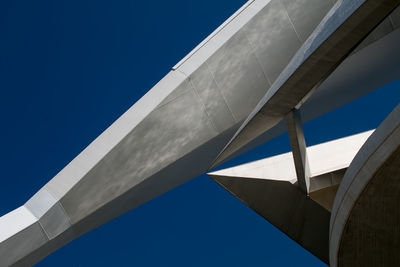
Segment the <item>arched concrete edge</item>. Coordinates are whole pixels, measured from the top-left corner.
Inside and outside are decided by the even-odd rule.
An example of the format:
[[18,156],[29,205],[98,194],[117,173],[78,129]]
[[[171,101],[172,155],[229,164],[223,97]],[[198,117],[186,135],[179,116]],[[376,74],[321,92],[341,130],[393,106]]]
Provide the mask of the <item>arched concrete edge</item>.
[[357,154],[348,169],[339,187],[332,209],[330,224],[330,266],[336,267],[338,263],[338,254],[342,235],[346,225],[349,216],[353,207],[362,193],[364,189],[370,181],[374,174],[380,167],[392,154],[400,146],[400,103],[389,115],[369,138]]

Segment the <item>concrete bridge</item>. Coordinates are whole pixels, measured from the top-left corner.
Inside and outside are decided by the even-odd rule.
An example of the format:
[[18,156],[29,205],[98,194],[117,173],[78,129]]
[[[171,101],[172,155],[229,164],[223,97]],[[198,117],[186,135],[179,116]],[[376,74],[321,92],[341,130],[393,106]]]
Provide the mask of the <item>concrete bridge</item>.
[[[77,237],[238,155],[289,130],[292,152],[235,168],[209,173],[217,182],[322,260],[334,266],[366,266],[365,262],[376,264],[399,264],[398,249],[398,212],[395,208],[399,201],[395,196],[399,185],[399,108],[395,109],[377,130],[307,148],[301,122],[311,120],[359,97],[399,77],[400,73],[400,54],[398,50],[400,42],[400,0],[252,0],[247,3],[172,69],[167,75],[21,207],[0,218],[0,266],[30,266]],[[379,210],[378,204],[387,208]]]

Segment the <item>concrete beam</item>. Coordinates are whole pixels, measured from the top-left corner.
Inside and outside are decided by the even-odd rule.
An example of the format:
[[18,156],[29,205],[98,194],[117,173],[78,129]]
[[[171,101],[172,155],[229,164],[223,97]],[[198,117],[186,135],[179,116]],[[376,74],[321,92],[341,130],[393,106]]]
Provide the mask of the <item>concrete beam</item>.
[[[0,233],[7,230],[7,235],[0,240],[0,265],[33,265],[48,254],[88,231],[203,173],[264,95],[277,89],[269,88],[299,49],[304,53],[304,42],[309,48],[309,35],[314,36],[316,28],[336,1],[324,1],[304,0],[300,8],[294,1],[268,0],[255,0],[248,3],[180,63],[142,98],[97,138],[26,203],[23,207],[0,218]],[[351,1],[340,1],[340,6],[354,3]],[[325,31],[316,31],[331,34],[328,22]],[[307,13],[307,22],[303,19]],[[16,224],[20,219],[24,222]]]
[[[397,29],[391,32],[348,57],[314,92],[307,101],[303,103],[300,110],[303,122],[307,122],[354,100],[370,92],[387,84],[400,77],[400,53],[397,53],[400,42],[400,29]],[[264,132],[259,136],[255,138],[225,159],[224,162],[267,142],[277,136],[287,131],[285,120],[281,120],[276,126]],[[397,8],[398,12],[400,14],[400,8]]]
[[[294,1],[269,0],[255,0],[247,3],[183,60],[142,98],[97,138],[27,202],[24,206],[34,217],[35,222],[31,225],[27,216],[20,216],[28,222],[22,224],[25,228],[14,228],[9,238],[0,241],[0,265],[32,265],[53,251],[88,231],[205,172],[214,159],[254,108],[273,82],[333,5],[335,1],[324,1],[304,0],[299,7]],[[2,216],[0,220],[0,232],[14,224],[16,216]],[[22,242],[21,235],[33,238],[31,243]],[[307,14],[307,21],[302,20],[303,14]],[[6,252],[12,250],[18,253],[12,254]]]
[[399,0],[343,0],[336,3],[309,38],[297,52],[290,62],[277,79],[228,144],[213,163],[212,167],[217,165],[236,151],[279,123],[287,113],[303,101],[310,91],[322,83],[335,69],[382,20],[387,16],[400,4]]
[[307,194],[309,193],[310,179],[310,174],[311,176],[307,155],[307,151],[300,112],[296,109],[294,109],[286,115],[286,119],[291,146],[292,150],[293,158],[296,170],[298,184],[301,190]]

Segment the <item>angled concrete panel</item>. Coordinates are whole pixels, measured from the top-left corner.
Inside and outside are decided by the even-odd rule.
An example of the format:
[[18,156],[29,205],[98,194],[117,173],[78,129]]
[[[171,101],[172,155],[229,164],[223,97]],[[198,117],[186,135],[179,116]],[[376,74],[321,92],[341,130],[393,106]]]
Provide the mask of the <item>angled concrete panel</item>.
[[[211,57],[207,61],[206,63],[228,106],[236,120],[241,121],[245,119],[258,102],[260,97],[269,89],[269,83],[265,76],[248,40],[242,30],[241,30],[233,37]],[[245,96],[246,101],[242,101]]]
[[50,209],[57,203],[57,201],[49,192],[46,188],[42,188],[30,199],[26,202],[24,206],[29,209],[30,212],[38,219],[39,219]]
[[191,81],[196,92],[199,96],[201,100],[205,107],[207,113],[210,117],[217,130],[220,132],[222,132],[227,129],[232,125],[238,122],[235,118],[219,88],[210,71],[207,64],[203,64],[195,73],[191,75]]
[[57,236],[61,234],[72,226],[71,225],[70,219],[63,208],[60,203],[57,203],[44,214],[39,220],[39,222],[47,236],[49,240],[53,239]]
[[254,52],[268,79],[268,81],[272,84],[276,79],[302,44],[298,37],[285,9],[280,0],[272,0],[267,6],[256,15],[254,19],[249,22],[243,29],[246,34],[248,39],[253,47]]
[[[367,47],[349,56],[314,92],[301,107],[301,114],[304,123],[337,108],[394,80],[400,76],[400,55],[397,51],[400,44],[400,30],[397,29],[381,39],[373,43]],[[224,161],[228,160],[270,140],[275,137],[287,131],[286,124],[282,119],[278,124],[258,137],[252,140],[230,156]]]
[[61,198],[73,187],[108,153],[131,131],[172,92],[181,84],[185,81],[186,77],[182,74],[176,71],[172,71],[167,75],[144,96],[137,102],[84,150],[74,159],[46,185],[46,189],[58,200]]
[[329,258],[329,229],[330,211],[338,188],[346,169],[350,164],[356,154],[373,131],[363,133],[320,144],[306,148],[310,157],[310,188],[306,192],[297,181],[295,166],[291,152],[279,155],[214,172],[207,174],[224,188],[305,248],[327,263]]
[[[283,3],[300,39],[304,42],[314,30],[328,12],[334,5],[334,1],[328,0],[298,0],[294,1],[290,0],[282,0],[282,4]],[[306,10],[301,7],[307,6],[310,7]]]
[[273,127],[292,109],[300,104],[308,94],[330,75],[333,71],[373,29],[377,25],[399,5],[399,1],[395,0],[380,1],[376,0],[358,1],[343,0],[336,3],[309,38],[299,50],[288,65],[244,123],[229,144],[219,156],[213,165],[215,166],[260,135]]
[[328,263],[329,247],[329,226],[330,212],[306,196],[300,188],[288,182],[262,179],[256,179],[232,177],[210,175],[214,180],[232,194],[290,237],[323,261]]
[[36,217],[26,208],[23,206],[1,217],[0,224],[0,262],[2,266],[9,266],[23,258],[32,251],[39,248],[49,240],[40,225]]
[[[261,98],[269,93],[274,94],[281,86],[270,88],[270,84],[281,72],[301,45],[301,38],[296,30],[305,28],[295,21],[298,15],[289,5],[277,0],[251,0],[184,59],[143,97],[95,140],[17,212],[23,211],[22,226],[9,232],[8,237],[0,241],[0,250],[4,254],[5,249],[16,251],[8,257],[0,257],[0,264],[32,265],[56,249],[82,234],[204,172],[237,130],[241,123],[254,109]],[[349,37],[344,35],[333,38],[326,36],[333,32],[332,24],[339,25],[344,21],[342,15],[364,1],[340,1],[317,28],[299,52],[309,56],[310,50],[321,50],[320,41],[328,38],[334,47],[340,47],[338,39]],[[378,4],[373,7],[373,16],[361,21],[363,33],[386,10]],[[261,117],[260,122],[272,126],[280,121],[282,112]],[[312,20],[306,25],[318,24],[318,19],[323,17],[327,9],[323,7],[314,9]],[[10,216],[0,217],[0,231],[10,228]],[[321,57],[330,61],[335,51],[324,50]],[[312,1],[304,1],[304,10],[315,8]],[[389,10],[394,0],[378,1],[383,5],[388,4]],[[314,77],[315,73],[302,69],[305,76]],[[21,241],[31,237],[25,246]],[[292,182],[284,181],[294,188]],[[301,209],[307,211],[308,204]],[[378,3],[371,0],[364,3]],[[300,88],[306,88],[298,81]]]
[[[310,188],[313,191],[322,188],[323,184],[319,184],[326,178],[320,176],[338,171],[340,172],[348,167],[355,156],[367,139],[373,133],[373,129],[365,132],[354,135],[341,138],[316,145],[307,147],[307,152],[309,160],[311,178],[318,177],[320,181],[316,183],[311,179]],[[296,183],[296,172],[292,152],[286,153],[255,161],[226,169],[212,172],[209,174],[220,176],[265,179],[281,181],[287,181],[292,183]],[[336,184],[340,183],[333,177],[329,176],[329,181],[327,185]]]
[[168,104],[172,101],[173,101],[182,96],[185,94],[190,93],[193,89],[192,85],[191,85],[189,80],[185,79],[182,83],[177,86],[165,99],[158,104],[157,109],[162,107]]
[[70,218],[72,223],[79,221],[92,212],[123,193],[164,168],[203,143],[208,141],[218,133],[205,112],[204,107],[195,93],[191,92],[154,111],[143,121],[96,166],[80,181],[78,185],[70,190],[60,201]]

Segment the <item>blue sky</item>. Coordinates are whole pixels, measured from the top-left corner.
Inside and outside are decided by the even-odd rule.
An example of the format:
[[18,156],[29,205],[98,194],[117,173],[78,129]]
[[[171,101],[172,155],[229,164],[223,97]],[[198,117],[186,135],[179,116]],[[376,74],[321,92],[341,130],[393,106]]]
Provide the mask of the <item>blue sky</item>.
[[[168,72],[176,63],[243,4],[245,0],[195,1],[172,0],[168,1],[140,1],[64,0],[54,1],[2,0],[0,4],[0,114],[1,122],[0,139],[2,151],[0,155],[1,180],[0,195],[0,216],[21,205],[69,162],[94,139]],[[46,258],[37,266],[325,266],[322,262],[306,251],[217,185],[208,176],[203,175],[183,185],[79,238]],[[400,80],[391,83],[341,108],[304,125],[306,141],[310,145],[375,128],[400,100]],[[227,163],[225,167],[288,151],[290,147],[287,135],[283,135]]]

